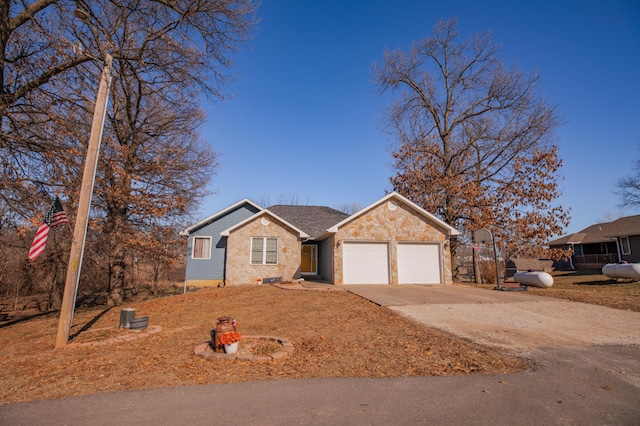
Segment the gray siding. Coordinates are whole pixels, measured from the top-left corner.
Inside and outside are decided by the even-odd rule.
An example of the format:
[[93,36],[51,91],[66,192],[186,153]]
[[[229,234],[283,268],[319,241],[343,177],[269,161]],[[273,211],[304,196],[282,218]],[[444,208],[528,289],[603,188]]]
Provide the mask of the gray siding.
[[[223,215],[216,217],[210,222],[190,232],[187,247],[186,276],[186,280],[224,280],[224,271],[226,247],[226,238],[219,235],[222,231],[231,227],[254,215],[258,210],[254,207],[246,203]],[[192,259],[192,254],[193,238],[196,236],[212,236],[211,259]]]
[[333,236],[319,242],[318,255],[318,274],[322,276],[323,279],[329,282],[333,283],[333,255],[334,257],[333,248]]
[[629,236],[629,240],[631,252],[631,254],[627,255],[622,254],[622,260],[626,260],[628,262],[632,263],[636,263],[640,262],[640,235],[633,235]]

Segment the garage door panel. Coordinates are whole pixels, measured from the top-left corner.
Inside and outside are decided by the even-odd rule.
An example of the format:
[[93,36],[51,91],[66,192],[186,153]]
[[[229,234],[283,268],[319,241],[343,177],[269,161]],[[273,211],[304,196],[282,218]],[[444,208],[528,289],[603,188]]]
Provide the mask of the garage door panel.
[[345,242],[343,245],[343,280],[344,284],[389,284],[388,244],[384,243],[361,243]]
[[397,256],[398,260],[398,284],[437,284],[441,283],[441,272],[439,251],[439,245],[435,244],[403,243],[399,243]]

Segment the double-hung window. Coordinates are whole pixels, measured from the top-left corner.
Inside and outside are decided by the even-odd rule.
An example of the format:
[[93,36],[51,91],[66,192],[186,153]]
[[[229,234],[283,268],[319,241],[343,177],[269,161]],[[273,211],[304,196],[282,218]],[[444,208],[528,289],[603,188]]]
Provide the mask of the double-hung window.
[[624,255],[629,255],[631,254],[631,250],[630,246],[629,237],[621,237],[620,239],[620,243],[623,256]]
[[197,236],[193,238],[192,257],[194,259],[210,259],[211,255],[211,243],[212,237],[197,237]]
[[277,260],[278,242],[277,238],[269,237],[253,237],[251,241],[251,264],[261,265],[260,264],[272,265],[277,264]]

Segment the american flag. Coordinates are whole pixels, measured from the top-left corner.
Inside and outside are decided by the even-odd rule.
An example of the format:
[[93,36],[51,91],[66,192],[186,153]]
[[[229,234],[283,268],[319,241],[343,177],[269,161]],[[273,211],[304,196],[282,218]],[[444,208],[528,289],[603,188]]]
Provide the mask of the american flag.
[[48,237],[50,228],[68,223],[68,219],[64,211],[61,202],[57,196],[51,207],[40,224],[37,231],[29,251],[29,259],[33,261],[44,251]]

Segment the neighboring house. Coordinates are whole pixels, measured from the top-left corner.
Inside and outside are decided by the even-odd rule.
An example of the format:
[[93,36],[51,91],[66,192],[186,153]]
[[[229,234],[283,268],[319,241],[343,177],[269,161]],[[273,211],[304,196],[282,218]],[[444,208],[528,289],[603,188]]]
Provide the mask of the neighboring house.
[[185,286],[237,285],[294,280],[301,278],[322,280],[336,285],[351,284],[452,284],[449,237],[459,232],[395,191],[351,216],[328,207],[276,205],[265,209],[246,199],[231,206],[182,231],[181,235],[188,237],[188,245]]
[[573,254],[571,259],[573,268],[599,268],[608,263],[616,263],[620,261],[625,261],[633,263],[640,262],[640,215],[621,218],[611,222],[593,225],[577,233],[565,236],[549,243],[550,248],[573,249]]

